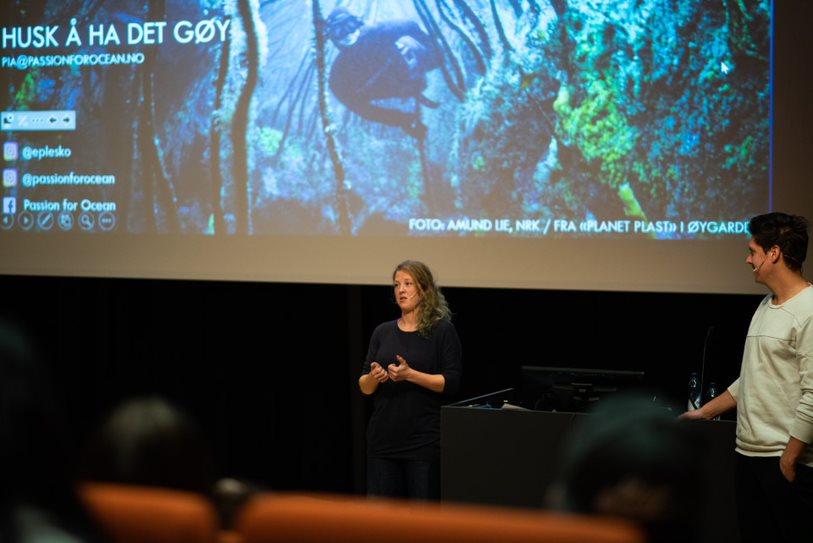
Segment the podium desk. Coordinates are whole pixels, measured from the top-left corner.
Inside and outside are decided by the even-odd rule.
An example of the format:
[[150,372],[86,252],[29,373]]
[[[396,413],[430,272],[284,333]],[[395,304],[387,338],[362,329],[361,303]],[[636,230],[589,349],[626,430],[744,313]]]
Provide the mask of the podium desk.
[[[557,478],[562,445],[570,431],[588,414],[499,409],[484,407],[444,406],[441,411],[441,496],[443,501],[526,507],[544,507],[549,486]],[[735,423],[730,421],[697,421],[690,423],[705,442],[703,480],[698,492],[698,505],[706,503],[702,515],[701,541],[739,541],[736,517],[735,492]]]

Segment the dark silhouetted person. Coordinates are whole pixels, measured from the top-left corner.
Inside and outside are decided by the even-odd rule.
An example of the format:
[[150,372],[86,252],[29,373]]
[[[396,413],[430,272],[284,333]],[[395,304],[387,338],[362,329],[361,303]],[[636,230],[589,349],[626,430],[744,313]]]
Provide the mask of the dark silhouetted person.
[[37,359],[30,344],[16,328],[0,321],[0,541],[14,543],[42,542],[57,543],[77,543],[98,541],[102,539],[76,494],[76,485],[73,450],[69,433],[60,416],[61,411],[55,400],[55,393],[46,369]]
[[202,432],[190,417],[161,398],[153,397],[128,400],[115,409],[92,438],[87,453],[84,469],[84,477],[91,480],[148,486],[158,486],[208,494],[216,480],[213,456]]
[[622,396],[603,400],[566,442],[561,478],[554,486],[550,497],[552,506],[572,512],[620,517],[634,521],[645,529],[650,543],[695,541],[703,493],[698,491],[701,480],[700,453],[701,447],[688,426],[679,423],[671,413],[640,396]]
[[86,452],[83,475],[88,480],[147,486],[163,487],[199,493],[214,499],[224,527],[230,528],[237,510],[246,500],[253,489],[241,482],[233,479],[216,480],[216,469],[212,450],[202,431],[192,417],[162,398],[150,397],[127,400],[112,412],[91,440]]
[[[427,85],[426,74],[440,66],[440,57],[432,40],[414,21],[401,20],[388,21],[370,25],[344,8],[335,8],[326,19],[327,35],[340,51],[330,69],[329,86],[335,96],[352,111],[366,119],[387,125],[399,127],[416,138],[423,138],[426,130],[417,113],[418,103],[431,107],[439,105],[422,95]],[[416,112],[378,105],[374,102],[393,98],[414,99]]]

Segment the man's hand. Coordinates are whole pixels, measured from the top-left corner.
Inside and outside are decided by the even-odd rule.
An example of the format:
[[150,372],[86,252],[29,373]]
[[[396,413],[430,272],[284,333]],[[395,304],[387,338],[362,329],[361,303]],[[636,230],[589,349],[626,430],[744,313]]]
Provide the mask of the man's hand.
[[728,411],[736,408],[736,398],[727,390],[698,409],[687,411],[677,417],[681,420],[711,420],[720,415]]
[[796,464],[804,451],[806,444],[798,439],[791,437],[780,459],[779,465],[782,473],[786,480],[792,483],[796,478]]
[[378,362],[372,362],[371,365],[370,374],[374,379],[380,383],[386,382],[389,378],[388,374]]
[[692,410],[689,410],[683,413],[679,416],[679,420],[707,420],[703,414],[701,409],[696,409]]
[[788,482],[794,482],[796,477],[796,462],[788,459],[787,456],[787,449],[783,454],[781,458],[779,463],[782,474]]
[[405,359],[399,355],[396,355],[397,360],[399,361],[399,365],[393,364],[388,365],[388,375],[391,380],[397,382],[407,380],[412,370]]

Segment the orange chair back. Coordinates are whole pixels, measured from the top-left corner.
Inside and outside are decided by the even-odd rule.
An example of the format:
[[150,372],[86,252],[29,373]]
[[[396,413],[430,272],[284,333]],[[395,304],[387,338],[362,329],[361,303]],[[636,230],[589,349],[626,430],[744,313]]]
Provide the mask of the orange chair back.
[[474,506],[426,504],[388,500],[367,500],[359,497],[283,495],[260,495],[248,503],[238,519],[237,531],[246,543],[352,543],[457,543],[461,542],[496,543],[643,543],[644,537],[639,530],[626,522],[552,513]]
[[80,494],[92,516],[99,524],[106,535],[116,543],[217,543],[219,523],[214,507],[205,497],[192,493],[165,489],[96,483],[90,483],[80,486]]

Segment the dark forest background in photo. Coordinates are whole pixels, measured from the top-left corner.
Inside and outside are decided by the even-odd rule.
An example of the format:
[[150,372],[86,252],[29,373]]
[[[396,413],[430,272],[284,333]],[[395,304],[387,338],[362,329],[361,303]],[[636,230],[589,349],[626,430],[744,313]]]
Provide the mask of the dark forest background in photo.
[[[60,133],[17,132],[13,136],[20,145],[64,145],[75,150],[63,169],[116,176],[113,185],[71,187],[70,194],[114,202],[119,233],[326,235],[473,235],[466,220],[510,220],[502,236],[538,237],[540,233],[513,231],[514,220],[741,221],[769,204],[771,0],[639,0],[311,0],[149,0],[43,0],[9,5],[3,26],[20,31],[2,44],[9,60],[0,68],[0,103],[4,111],[75,110],[77,130]],[[128,56],[109,65],[38,64],[36,55],[99,55],[142,55],[137,62]],[[35,25],[59,25],[53,45],[36,49],[23,31]],[[718,237],[706,232],[661,229],[630,232],[626,236],[700,239]],[[67,187],[44,184],[13,195],[60,201]],[[431,231],[413,230],[409,219],[427,217],[462,223]],[[26,165],[28,174],[54,174],[52,161]],[[156,21],[167,24],[165,32],[142,40],[141,33]],[[335,20],[336,7],[348,10],[344,22]],[[91,40],[88,28],[103,29]],[[81,39],[70,42],[71,27]],[[344,29],[350,42],[340,46]],[[185,35],[195,25],[194,41]]]

